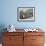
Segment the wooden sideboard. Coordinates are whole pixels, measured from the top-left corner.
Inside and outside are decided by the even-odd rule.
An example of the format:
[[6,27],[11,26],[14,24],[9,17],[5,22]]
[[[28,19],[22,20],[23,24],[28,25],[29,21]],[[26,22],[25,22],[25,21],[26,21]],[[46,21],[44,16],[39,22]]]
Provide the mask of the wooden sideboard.
[[44,43],[45,39],[44,41],[45,37],[44,38],[45,34],[44,32],[3,32],[3,40],[2,45],[5,46],[44,46]]

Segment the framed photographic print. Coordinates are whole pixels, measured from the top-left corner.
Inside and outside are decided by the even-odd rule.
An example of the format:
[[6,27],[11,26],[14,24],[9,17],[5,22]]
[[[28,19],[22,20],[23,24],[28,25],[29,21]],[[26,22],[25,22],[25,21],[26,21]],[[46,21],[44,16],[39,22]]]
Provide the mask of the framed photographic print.
[[17,21],[25,22],[28,21],[26,22],[30,21],[28,22],[35,21],[35,7],[18,7],[17,10]]

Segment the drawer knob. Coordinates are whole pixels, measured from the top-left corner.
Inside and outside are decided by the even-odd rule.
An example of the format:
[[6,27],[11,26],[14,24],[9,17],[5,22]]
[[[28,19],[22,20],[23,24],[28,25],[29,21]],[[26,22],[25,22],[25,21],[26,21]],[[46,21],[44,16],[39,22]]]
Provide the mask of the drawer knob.
[[37,39],[33,39],[31,40],[35,40]]

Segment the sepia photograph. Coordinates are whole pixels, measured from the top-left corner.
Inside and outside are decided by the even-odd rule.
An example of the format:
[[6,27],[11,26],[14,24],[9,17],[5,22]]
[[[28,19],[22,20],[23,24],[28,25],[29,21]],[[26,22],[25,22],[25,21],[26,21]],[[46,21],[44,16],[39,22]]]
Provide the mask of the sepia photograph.
[[17,20],[20,21],[27,22],[25,21],[29,22],[27,21],[31,22],[29,21],[35,21],[35,7],[18,7],[17,10]]

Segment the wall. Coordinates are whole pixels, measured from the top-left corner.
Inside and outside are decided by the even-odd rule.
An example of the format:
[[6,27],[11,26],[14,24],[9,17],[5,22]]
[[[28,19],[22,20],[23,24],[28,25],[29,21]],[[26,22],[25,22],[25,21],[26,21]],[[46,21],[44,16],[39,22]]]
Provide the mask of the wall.
[[[12,24],[17,28],[23,28],[21,29],[25,28],[27,28],[31,27],[29,28],[34,27],[40,27],[38,26],[45,28],[46,28],[46,7],[45,3],[46,5],[46,0],[0,0],[1,7],[0,11],[1,9],[0,20],[0,26],[1,24],[6,26],[10,24]],[[17,19],[17,7],[35,7],[35,22],[18,22]]]

